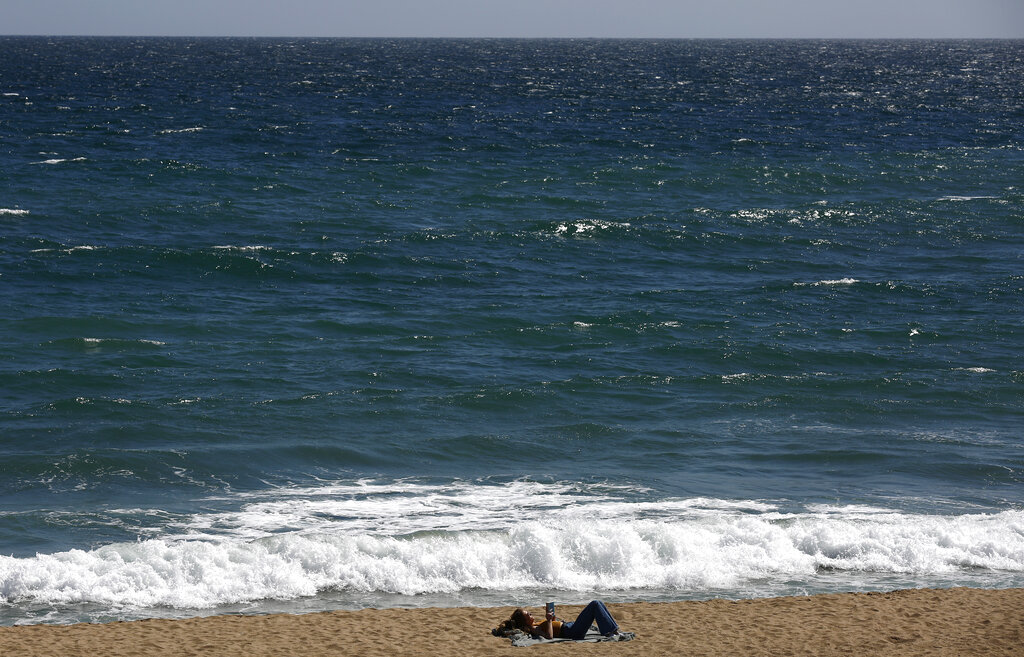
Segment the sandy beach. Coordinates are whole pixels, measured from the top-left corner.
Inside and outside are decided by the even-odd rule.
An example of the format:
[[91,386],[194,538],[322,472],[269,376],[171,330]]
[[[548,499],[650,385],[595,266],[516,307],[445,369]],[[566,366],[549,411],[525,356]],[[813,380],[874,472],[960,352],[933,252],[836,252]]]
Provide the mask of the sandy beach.
[[[719,600],[666,603],[634,603],[609,605],[622,629],[637,633],[632,642],[600,643],[561,643],[520,648],[490,634],[490,629],[511,613],[511,608],[372,609],[295,615],[221,616],[172,621],[162,620],[56,626],[38,625],[0,628],[0,655],[38,656],[159,655],[236,655],[250,657],[265,655],[350,656],[506,655],[527,654],[739,656],[743,655],[826,656],[831,655],[884,656],[949,655],[1021,655],[1024,650],[1024,589],[986,590],[960,588],[905,590],[883,593],[850,593],[734,601]],[[570,618],[579,607],[561,606],[559,615]]]

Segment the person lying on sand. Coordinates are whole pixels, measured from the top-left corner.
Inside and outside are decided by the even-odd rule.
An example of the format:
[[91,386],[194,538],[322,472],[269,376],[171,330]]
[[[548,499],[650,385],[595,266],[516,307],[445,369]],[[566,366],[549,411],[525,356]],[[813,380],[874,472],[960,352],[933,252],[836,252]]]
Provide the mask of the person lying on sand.
[[546,620],[537,623],[530,612],[518,607],[508,620],[504,621],[493,633],[503,635],[518,629],[535,637],[548,639],[559,638],[579,640],[585,637],[592,624],[596,621],[600,633],[607,638],[617,634],[619,630],[618,625],[603,602],[594,599],[583,609],[574,621],[563,621],[556,618],[553,609],[549,608],[546,614]]

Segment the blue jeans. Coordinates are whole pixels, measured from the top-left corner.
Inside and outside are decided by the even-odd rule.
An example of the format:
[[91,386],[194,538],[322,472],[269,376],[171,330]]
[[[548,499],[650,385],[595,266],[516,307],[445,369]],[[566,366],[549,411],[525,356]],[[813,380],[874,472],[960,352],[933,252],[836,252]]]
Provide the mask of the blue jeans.
[[599,631],[604,636],[618,631],[618,625],[611,615],[604,603],[598,600],[594,600],[583,609],[575,621],[569,622],[564,622],[561,628],[560,637],[579,640],[585,637],[593,622],[597,623]]

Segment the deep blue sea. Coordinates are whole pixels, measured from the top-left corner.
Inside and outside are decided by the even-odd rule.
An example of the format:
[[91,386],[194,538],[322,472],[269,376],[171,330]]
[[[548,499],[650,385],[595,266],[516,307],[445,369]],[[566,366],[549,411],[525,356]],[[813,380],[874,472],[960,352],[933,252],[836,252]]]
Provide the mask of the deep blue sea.
[[1024,578],[1024,41],[734,41],[179,39],[4,37],[0,47],[0,625],[390,606],[487,605],[747,597],[946,586],[1021,587]]

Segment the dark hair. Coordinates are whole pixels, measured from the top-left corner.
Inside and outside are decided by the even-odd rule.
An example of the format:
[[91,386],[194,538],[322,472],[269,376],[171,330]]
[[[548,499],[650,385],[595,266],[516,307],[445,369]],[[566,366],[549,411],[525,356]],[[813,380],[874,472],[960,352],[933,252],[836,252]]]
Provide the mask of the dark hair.
[[521,608],[516,608],[508,620],[503,621],[497,628],[492,629],[492,635],[506,637],[517,631],[524,631],[528,629],[532,629],[532,625],[526,620],[526,612]]

